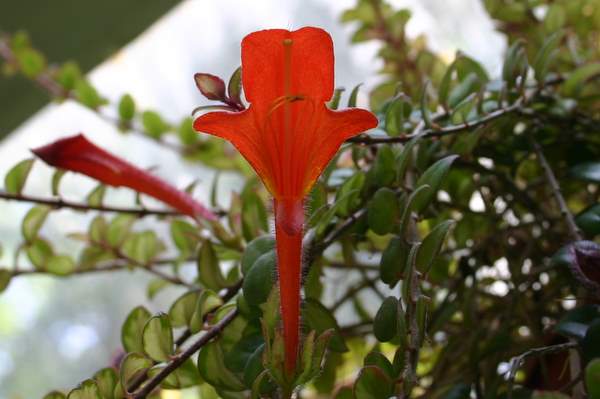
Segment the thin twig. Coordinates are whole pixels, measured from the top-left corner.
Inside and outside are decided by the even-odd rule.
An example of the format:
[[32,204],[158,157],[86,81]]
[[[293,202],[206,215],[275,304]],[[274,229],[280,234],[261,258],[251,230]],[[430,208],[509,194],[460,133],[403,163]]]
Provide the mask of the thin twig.
[[143,217],[151,215],[163,217],[168,216],[174,217],[179,216],[183,216],[183,214],[175,210],[164,210],[140,208],[135,208],[119,207],[100,205],[93,205],[82,203],[68,201],[60,198],[55,199],[32,196],[20,194],[12,194],[4,191],[0,191],[0,199],[3,199],[11,201],[16,201],[34,203],[42,205],[46,205],[56,209],[66,208],[81,211],[95,211],[119,213],[135,215],[139,217]]
[[553,172],[544,155],[541,147],[537,141],[531,137],[531,144],[535,152],[539,162],[544,172],[547,181],[551,188],[553,196],[558,204],[561,214],[568,228],[571,238],[576,241],[582,239],[581,233],[575,222],[573,215],[570,211],[561,192],[559,184]]
[[175,370],[204,346],[223,331],[225,327],[231,323],[238,314],[237,308],[229,313],[220,321],[212,327],[188,348],[183,352],[173,357],[161,371],[151,378],[138,390],[131,395],[131,398],[136,399],[146,398],[156,387]]
[[518,370],[526,358],[535,355],[542,355],[558,353],[566,350],[575,348],[578,344],[575,342],[569,342],[561,344],[536,348],[531,349],[518,356],[512,358],[510,362],[510,369],[507,376],[508,383],[508,399],[512,399],[512,395],[515,377]]
[[440,137],[466,131],[471,131],[476,127],[481,126],[506,115],[517,111],[522,108],[524,102],[524,98],[520,98],[510,105],[492,112],[479,119],[461,124],[457,125],[452,125],[435,129],[430,128],[417,132],[411,134],[394,137],[374,137],[366,135],[362,135],[350,138],[347,142],[369,145],[385,143],[404,143],[409,141],[418,135],[424,138]]

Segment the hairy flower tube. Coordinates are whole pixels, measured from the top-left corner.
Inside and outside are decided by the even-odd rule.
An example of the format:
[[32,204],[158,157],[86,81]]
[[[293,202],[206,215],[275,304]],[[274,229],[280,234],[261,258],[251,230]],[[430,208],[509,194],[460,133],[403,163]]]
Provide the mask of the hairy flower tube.
[[377,118],[368,111],[354,108],[341,111],[330,110],[325,104],[332,97],[334,88],[334,64],[333,45],[330,35],[320,28],[306,27],[295,31],[277,29],[254,32],[244,38],[241,45],[242,71],[242,86],[250,107],[240,112],[212,112],[202,115],[195,120],[194,128],[198,131],[214,135],[230,141],[250,164],[262,180],[274,199],[276,247],[285,351],[285,364],[288,371],[295,370],[299,344],[300,300],[303,226],[304,222],[304,200],[317,179],[345,140],[377,125]]
[[217,216],[189,195],[146,171],[139,168],[111,154],[92,143],[83,134],[79,134],[58,140],[50,144],[31,150],[34,154],[48,164],[54,167],[83,174],[108,185],[117,187],[121,186],[130,188],[138,192],[148,195],[165,203],[185,214],[197,219],[216,220]]

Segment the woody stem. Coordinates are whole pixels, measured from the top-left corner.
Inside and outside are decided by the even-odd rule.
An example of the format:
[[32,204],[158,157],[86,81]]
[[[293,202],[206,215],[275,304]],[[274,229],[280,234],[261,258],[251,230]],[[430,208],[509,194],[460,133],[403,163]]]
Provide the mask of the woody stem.
[[302,251],[302,242],[304,214],[302,199],[274,200],[275,216],[277,263],[279,277],[281,310],[285,351],[285,365],[288,372],[292,374],[296,367],[299,345],[300,299]]

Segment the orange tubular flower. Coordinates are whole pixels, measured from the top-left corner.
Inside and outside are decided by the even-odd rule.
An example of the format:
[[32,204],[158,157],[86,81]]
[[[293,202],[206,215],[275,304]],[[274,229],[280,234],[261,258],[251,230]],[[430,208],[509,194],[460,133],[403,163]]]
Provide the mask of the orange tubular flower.
[[217,219],[216,215],[186,193],[177,189],[155,176],[109,153],[90,142],[81,133],[32,150],[35,155],[51,166],[83,174],[111,186],[124,186],[153,197],[194,218],[201,218],[212,221]]
[[198,117],[193,125],[196,130],[226,139],[232,143],[252,166],[274,198],[277,257],[286,359],[286,367],[290,372],[295,369],[299,342],[301,251],[304,216],[303,201],[315,182],[345,140],[377,125],[376,117],[366,110],[354,109],[333,112],[325,104],[332,97],[334,86],[334,66],[333,43],[328,33],[318,28],[307,27],[294,31],[276,29],[253,32],[242,40],[242,85],[250,107],[242,112],[211,112]]

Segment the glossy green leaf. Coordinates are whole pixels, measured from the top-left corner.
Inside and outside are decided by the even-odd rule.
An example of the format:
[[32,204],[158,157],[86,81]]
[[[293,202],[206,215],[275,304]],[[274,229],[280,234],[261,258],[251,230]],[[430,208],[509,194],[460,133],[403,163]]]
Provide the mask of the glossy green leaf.
[[142,342],[145,353],[153,359],[157,361],[168,361],[173,353],[174,347],[173,333],[168,315],[160,312],[159,314],[150,318],[145,324],[142,335]]
[[417,254],[416,262],[417,268],[421,273],[426,274],[429,272],[434,260],[441,250],[444,242],[449,230],[456,223],[452,220],[448,220],[437,225],[431,231],[425,238],[422,243]]
[[544,43],[536,55],[533,65],[535,79],[540,83],[544,82],[554,59],[556,58],[557,48],[564,36],[564,32],[553,32],[544,42]]
[[241,74],[242,70],[239,66],[233,73],[229,79],[227,89],[227,93],[230,99],[239,104],[243,103],[242,102],[241,97],[242,87],[242,83]]
[[347,105],[349,108],[356,107],[357,105],[357,99],[360,87],[363,84],[359,84],[354,87],[350,94]]
[[426,191],[420,192],[418,196],[414,199],[414,209],[416,212],[420,212],[425,209],[434,198],[449,170],[451,165],[458,156],[456,155],[451,155],[439,160],[432,165],[420,176],[415,185],[417,188],[424,185],[428,185],[430,189]]
[[342,93],[346,90],[342,87],[339,87],[334,89],[334,91],[333,95],[331,99],[327,104],[328,108],[332,109],[333,110],[337,110],[339,106]]
[[246,275],[251,268],[259,257],[275,248],[275,241],[273,237],[269,235],[258,237],[251,241],[246,247],[242,256],[241,261],[241,269],[243,274]]
[[193,333],[199,332],[203,328],[205,316],[212,311],[223,305],[223,300],[213,291],[205,289],[199,295],[195,304],[194,310],[190,319],[189,324],[190,331]]
[[397,332],[397,315],[398,298],[389,295],[382,303],[374,318],[373,325],[373,332],[376,338],[381,342],[387,342],[393,339]]
[[5,176],[5,190],[10,194],[21,194],[26,182],[28,176],[32,168],[34,160],[32,159],[27,159],[20,162],[14,166],[9,170]]
[[201,245],[197,258],[198,279],[204,287],[216,291],[227,286],[227,281],[223,275],[220,266],[219,260],[216,255],[214,248],[210,241],[206,240]]
[[576,178],[593,183],[600,183],[600,162],[587,162],[589,163],[584,163],[574,166],[570,171],[570,175]]
[[77,99],[80,103],[92,109],[96,109],[107,102],[98,92],[95,87],[85,80],[81,79],[75,83],[74,92]]
[[274,278],[276,271],[276,257],[275,250],[272,250],[260,256],[254,263],[254,264],[246,274],[243,283],[243,290],[244,296],[250,305],[258,305],[266,301],[273,285]]
[[103,184],[99,184],[86,196],[86,200],[87,204],[93,207],[98,207],[103,205],[103,201],[106,191],[106,186]]
[[48,393],[42,398],[45,399],[66,399],[66,395],[58,391],[53,391]]
[[376,366],[366,366],[361,369],[355,382],[353,390],[355,398],[366,399],[389,399],[393,394],[393,383],[382,369]]
[[62,169],[56,169],[52,176],[51,183],[51,187],[52,195],[54,196],[58,196],[61,194],[59,193],[60,183],[64,175],[65,175],[67,171]]
[[198,369],[203,379],[214,387],[235,391],[241,391],[245,389],[244,385],[236,375],[226,368],[224,358],[224,354],[219,342],[217,341],[212,341],[201,349],[198,358]]
[[337,321],[329,310],[319,302],[311,298],[305,300],[303,311],[303,320],[310,328],[315,330],[319,334],[323,333],[328,330],[332,329],[334,332],[329,343],[329,348],[334,351],[339,352],[346,352],[348,349],[341,334]]
[[121,334],[121,341],[124,349],[128,352],[143,352],[142,333],[145,325],[151,316],[150,312],[143,306],[138,306],[131,311],[127,317],[122,327]]
[[396,177],[398,181],[403,182],[404,177],[407,169],[412,159],[412,155],[414,146],[419,142],[421,136],[416,136],[406,143],[401,151],[396,158]]
[[376,192],[367,207],[367,218],[369,226],[374,233],[381,235],[390,233],[396,226],[399,215],[398,200],[394,191],[388,188],[383,187]]
[[600,204],[595,204],[580,213],[576,216],[575,221],[578,227],[582,229],[586,234],[592,236],[600,234]]
[[54,253],[53,249],[50,243],[44,239],[36,238],[25,247],[26,255],[27,253],[28,258],[37,270],[45,270],[49,261],[52,257]]
[[395,236],[389,241],[388,246],[383,250],[380,262],[380,276],[382,281],[390,286],[390,288],[394,287],[403,274],[410,247],[404,240],[402,237]]
[[117,247],[121,245],[125,240],[130,233],[132,226],[136,219],[134,216],[130,215],[120,214],[112,219],[108,227],[107,233],[108,243],[113,247]]

